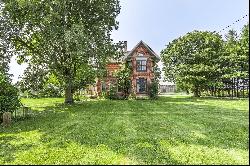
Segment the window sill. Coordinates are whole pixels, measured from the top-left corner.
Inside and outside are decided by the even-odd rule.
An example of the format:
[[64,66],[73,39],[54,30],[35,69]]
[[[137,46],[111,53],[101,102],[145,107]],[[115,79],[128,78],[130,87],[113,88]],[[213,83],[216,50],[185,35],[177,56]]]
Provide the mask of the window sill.
[[138,72],[148,72],[146,70],[144,71],[135,71]]
[[136,94],[147,94],[147,92],[136,92]]

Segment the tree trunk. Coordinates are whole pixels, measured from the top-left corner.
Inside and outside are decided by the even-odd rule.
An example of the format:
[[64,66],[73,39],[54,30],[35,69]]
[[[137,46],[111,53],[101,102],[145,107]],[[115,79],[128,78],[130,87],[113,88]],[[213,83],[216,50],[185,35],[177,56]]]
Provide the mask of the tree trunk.
[[72,89],[72,82],[71,81],[66,85],[65,92],[65,102],[66,104],[70,104],[74,103]]
[[4,112],[2,116],[3,122],[2,124],[5,128],[6,127],[10,126],[11,122],[11,113],[9,112]]
[[200,97],[200,92],[198,87],[195,87],[194,92],[194,97]]

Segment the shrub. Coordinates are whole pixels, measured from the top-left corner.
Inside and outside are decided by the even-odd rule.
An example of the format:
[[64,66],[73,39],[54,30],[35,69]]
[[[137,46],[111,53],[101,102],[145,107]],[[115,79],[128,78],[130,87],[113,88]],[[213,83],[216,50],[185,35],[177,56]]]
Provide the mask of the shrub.
[[12,112],[19,108],[21,104],[19,99],[18,96],[18,89],[11,84],[9,79],[8,76],[7,76],[2,73],[0,73],[0,114],[3,114],[5,112]]
[[122,96],[118,96],[119,99],[128,99],[129,95],[131,91],[131,69],[125,64],[126,65],[122,66],[121,70],[120,70],[116,73],[118,88],[119,92],[122,92],[123,94]]
[[93,95],[93,96],[88,97],[91,99],[97,99],[99,97],[97,95]]
[[99,96],[99,99],[104,99],[108,98],[107,95],[108,95],[107,92],[103,92],[103,90]]
[[110,88],[109,92],[107,94],[107,98],[112,100],[117,99],[118,99],[117,90],[117,86],[115,85],[111,85]]
[[78,92],[74,94],[73,97],[75,101],[80,101],[81,99],[80,98],[81,96],[79,92]]
[[136,94],[133,92],[129,94],[128,98],[129,100],[133,100],[136,99]]
[[152,99],[157,99],[158,97],[158,81],[154,81],[156,80],[152,81],[152,82],[149,86],[149,98]]

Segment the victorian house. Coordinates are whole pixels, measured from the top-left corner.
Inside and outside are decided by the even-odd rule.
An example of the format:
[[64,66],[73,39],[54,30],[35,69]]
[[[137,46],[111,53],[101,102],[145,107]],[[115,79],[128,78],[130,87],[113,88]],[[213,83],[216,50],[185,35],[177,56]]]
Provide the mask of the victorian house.
[[[125,46],[124,50],[125,54],[121,59],[120,61],[110,61],[110,62],[107,66],[107,71],[108,73],[106,78],[102,79],[98,79],[96,84],[93,88],[94,92],[95,90],[97,94],[100,94],[109,90],[111,85],[116,83],[116,79],[113,74],[115,71],[119,70],[124,63],[128,63],[128,66],[131,67],[132,71],[131,79],[132,87],[132,93],[136,93],[136,96],[140,96],[147,95],[148,93],[148,87],[151,83],[154,78],[154,67],[156,64],[160,59],[159,55],[156,54],[145,42],[141,41],[130,51],[127,51],[127,42],[125,42]],[[119,89],[118,87],[117,93],[119,93]]]

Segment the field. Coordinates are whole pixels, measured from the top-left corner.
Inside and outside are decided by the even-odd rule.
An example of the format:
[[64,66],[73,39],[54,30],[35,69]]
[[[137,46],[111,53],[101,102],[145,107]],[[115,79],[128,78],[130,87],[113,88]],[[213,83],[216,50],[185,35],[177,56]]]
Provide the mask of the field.
[[112,101],[108,100],[88,100],[79,102],[73,105],[63,105],[63,98],[29,99],[21,99],[24,104],[31,107],[33,112],[30,117],[13,122],[12,126],[8,128],[0,127],[0,165],[3,164],[249,164],[249,111],[247,99],[238,100],[203,98],[195,98],[188,96],[162,96],[158,101],[144,100]]

